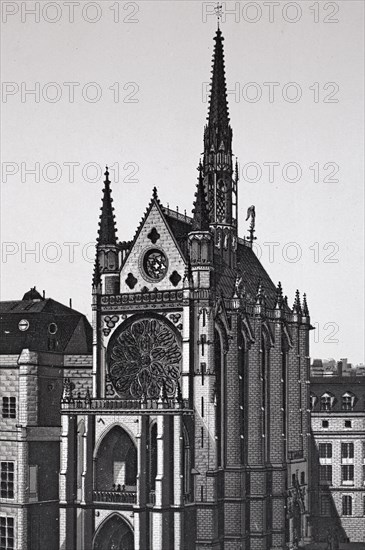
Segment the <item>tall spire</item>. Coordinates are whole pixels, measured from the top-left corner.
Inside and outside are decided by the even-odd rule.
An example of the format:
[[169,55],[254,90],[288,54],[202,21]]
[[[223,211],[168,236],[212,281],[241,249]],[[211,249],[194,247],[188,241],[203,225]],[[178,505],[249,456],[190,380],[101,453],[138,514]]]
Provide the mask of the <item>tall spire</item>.
[[116,237],[116,231],[115,222],[114,209],[112,205],[113,200],[111,197],[111,192],[108,167],[106,167],[105,177],[102,202],[101,212],[99,224],[98,236],[97,241],[98,245],[116,245],[117,240]]
[[193,216],[193,222],[192,227],[193,231],[209,231],[209,215],[206,200],[206,196],[203,177],[203,168],[201,162],[200,162],[198,167],[199,173],[197,188],[196,194],[195,195],[196,199],[194,203]]
[[[222,31],[218,28],[216,32],[214,53],[213,58],[213,64],[209,110],[208,119],[210,125],[216,125],[221,129],[227,129],[229,125],[229,115],[227,97],[224,59],[223,40]],[[218,142],[218,147],[221,145]]]
[[218,28],[214,37],[215,43],[212,67],[211,87],[207,122],[204,132],[204,148],[203,169],[204,183],[208,204],[210,224],[236,226],[236,187],[233,176],[232,133],[229,117],[225,71],[222,31]]

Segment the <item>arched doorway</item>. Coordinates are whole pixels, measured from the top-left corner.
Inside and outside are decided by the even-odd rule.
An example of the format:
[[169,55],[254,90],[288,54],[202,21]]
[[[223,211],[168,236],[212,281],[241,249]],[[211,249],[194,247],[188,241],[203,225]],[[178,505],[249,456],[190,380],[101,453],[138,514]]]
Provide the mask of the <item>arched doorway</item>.
[[98,531],[95,537],[93,548],[93,550],[134,550],[134,537],[132,529],[122,517],[118,515],[113,515],[110,519],[106,521]]
[[137,451],[134,443],[126,431],[121,426],[114,426],[106,435],[99,446],[96,457],[96,469],[95,474],[97,491],[111,491],[119,486],[131,491],[135,490],[136,485],[137,467]]

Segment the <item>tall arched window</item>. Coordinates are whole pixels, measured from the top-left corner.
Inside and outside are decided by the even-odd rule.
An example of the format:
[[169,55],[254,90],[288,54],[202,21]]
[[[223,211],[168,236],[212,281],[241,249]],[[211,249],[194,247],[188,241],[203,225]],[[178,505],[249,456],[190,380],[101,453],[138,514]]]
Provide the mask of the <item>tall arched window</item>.
[[222,409],[223,405],[222,392],[223,388],[222,381],[222,349],[220,336],[217,330],[215,331],[214,350],[214,361],[215,383],[215,398],[216,420],[216,431],[217,453],[217,465],[222,466],[222,426],[223,418]]
[[244,464],[246,459],[245,453],[246,451],[245,440],[246,436],[245,429],[245,405],[247,389],[246,386],[246,380],[248,369],[248,356],[247,343],[243,335],[241,335],[240,340],[240,349],[239,372],[238,374],[239,378],[239,409],[240,419],[241,459],[241,463]]
[[85,429],[85,425],[83,420],[81,420],[78,425],[77,436],[77,499],[80,500],[82,496],[81,494],[82,486],[82,476],[84,469],[84,445],[85,437],[84,439]]
[[135,489],[137,472],[137,451],[134,443],[126,431],[121,426],[115,426],[106,434],[98,449],[96,459],[96,491],[110,491],[114,488],[119,486],[131,490]]
[[183,427],[183,473],[184,487],[183,485],[184,500],[188,502],[192,502],[193,490],[192,486],[191,463],[191,451],[188,433],[185,427]]
[[148,477],[149,491],[155,491],[155,481],[157,474],[157,424],[153,423],[150,429],[149,440],[149,460]]
[[268,433],[269,425],[268,427],[269,415],[269,360],[270,348],[268,335],[263,331],[261,342],[261,406],[262,424],[261,422],[262,430],[262,441],[263,459],[266,460],[268,451]]

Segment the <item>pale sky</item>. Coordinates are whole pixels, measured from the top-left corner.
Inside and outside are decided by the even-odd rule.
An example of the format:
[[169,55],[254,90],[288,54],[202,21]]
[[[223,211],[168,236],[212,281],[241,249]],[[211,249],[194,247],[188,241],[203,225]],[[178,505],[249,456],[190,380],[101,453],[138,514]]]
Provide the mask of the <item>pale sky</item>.
[[[2,221],[1,300],[19,299],[32,286],[66,305],[71,296],[74,308],[90,317],[92,264],[101,203],[103,176],[91,165],[119,167],[119,180],[112,183],[119,240],[131,240],[156,185],[162,203],[191,214],[207,109],[205,86],[209,82],[216,21],[209,13],[215,3],[192,1],[103,2],[39,2],[39,14],[30,14],[37,2],[2,2]],[[363,289],[363,112],[364,2],[348,0],[337,2],[281,2],[273,8],[262,2],[223,2],[226,69],[234,150],[240,161],[239,208],[240,237],[246,234],[245,212],[252,203],[256,206],[257,253],[275,283],[280,280],[291,305],[296,288],[307,294],[312,323],[318,329],[311,334],[311,357],[347,357],[354,363],[364,362]],[[39,87],[39,97],[25,92]]]

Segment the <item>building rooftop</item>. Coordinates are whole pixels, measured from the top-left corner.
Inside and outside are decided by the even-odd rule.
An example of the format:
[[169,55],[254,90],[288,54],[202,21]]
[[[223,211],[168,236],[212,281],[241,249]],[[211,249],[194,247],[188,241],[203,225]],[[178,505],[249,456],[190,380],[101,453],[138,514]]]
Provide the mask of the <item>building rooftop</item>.
[[83,314],[56,301],[51,298],[43,298],[34,287],[24,295],[22,300],[6,301],[0,302],[0,354],[19,354],[24,348],[33,351],[42,351],[64,353],[87,354],[92,352],[92,329],[90,324]]

